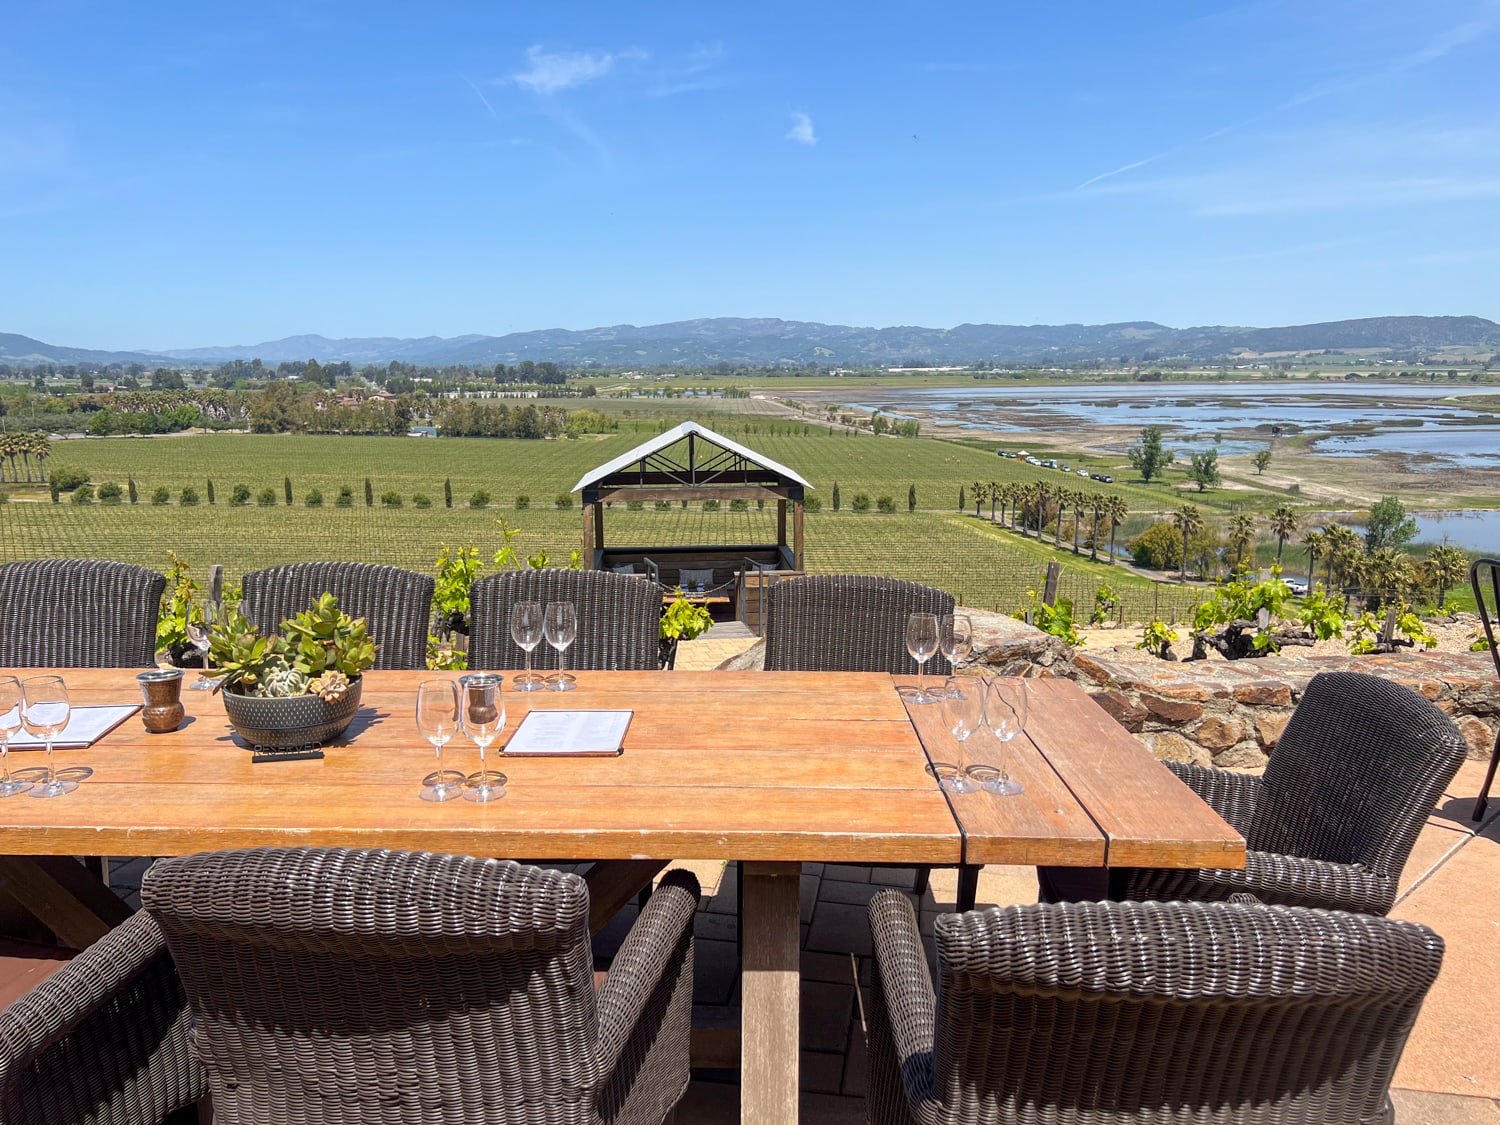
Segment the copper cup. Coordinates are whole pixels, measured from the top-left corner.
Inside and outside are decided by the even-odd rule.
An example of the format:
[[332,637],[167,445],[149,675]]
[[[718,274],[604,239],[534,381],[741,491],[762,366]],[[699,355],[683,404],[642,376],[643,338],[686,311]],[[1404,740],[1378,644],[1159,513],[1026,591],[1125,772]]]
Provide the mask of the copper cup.
[[179,667],[142,672],[137,677],[143,697],[142,721],[149,733],[165,733],[178,729],[185,717],[185,710],[181,701],[181,691],[183,672]]

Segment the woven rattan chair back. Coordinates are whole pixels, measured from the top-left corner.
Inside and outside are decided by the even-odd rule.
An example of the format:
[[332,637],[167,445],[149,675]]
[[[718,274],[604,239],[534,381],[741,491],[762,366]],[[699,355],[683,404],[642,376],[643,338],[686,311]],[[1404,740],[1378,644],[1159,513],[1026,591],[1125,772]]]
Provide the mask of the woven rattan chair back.
[[434,584],[433,577],[393,566],[352,562],[323,561],[281,565],[245,574],[242,587],[252,620],[263,632],[276,630],[281,621],[303,611],[326,592],[336,595],[341,609],[352,616],[366,618],[370,636],[377,643],[376,669],[422,669],[426,667],[427,638]]
[[0,667],[148,667],[155,663],[156,627],[166,582],[162,573],[128,563],[78,559],[17,561],[0,567]]
[[[1500,560],[1482,557],[1472,564],[1469,573],[1470,584],[1475,596],[1481,622],[1482,634],[1494,663],[1497,679],[1500,679]],[[1479,820],[1486,812],[1488,796],[1500,761],[1500,730],[1498,730],[1484,782],[1474,808],[1473,819]]]
[[1246,839],[1249,849],[1361,866],[1377,874],[1398,874],[1404,865],[1425,820],[1464,760],[1467,744],[1451,719],[1432,703],[1399,684],[1361,673],[1322,673],[1311,679],[1266,767]]
[[[934,927],[939,982],[934,1000],[911,906],[903,896],[885,892],[872,901],[870,913],[877,957],[870,1039],[870,1122],[1111,1122],[1362,1123],[1392,1120],[1388,1086],[1423,999],[1442,965],[1443,939],[1423,926],[1364,915],[1255,904],[1159,902],[1034,905],[939,916]],[[931,1056],[921,1055],[923,1018],[929,1019]],[[921,991],[896,978],[920,976]]]
[[[565,654],[567,668],[583,670],[649,670],[659,668],[658,645],[662,604],[657,585],[637,577],[610,572],[553,568],[502,573],[476,581],[471,588],[469,668],[499,670],[523,668],[525,654],[511,639],[510,618],[512,607],[520,601],[552,602],[571,601],[575,607],[577,622],[576,638]],[[544,642],[533,652],[533,667],[544,670],[557,668],[557,654]]]
[[[765,670],[840,671],[868,671],[915,675],[918,666],[907,652],[905,637],[908,618],[914,613],[948,614],[954,612],[954,597],[939,589],[903,580],[853,575],[816,575],[782,581],[765,590]],[[948,661],[939,652],[926,662],[925,672],[945,677],[951,671]]]
[[158,862],[143,881],[142,902],[164,932],[189,1000],[194,1050],[207,1069],[217,1122],[332,1123],[594,1121],[599,1023],[593,987],[586,887],[578,877],[501,861],[432,854],[346,849],[265,849],[203,854]]

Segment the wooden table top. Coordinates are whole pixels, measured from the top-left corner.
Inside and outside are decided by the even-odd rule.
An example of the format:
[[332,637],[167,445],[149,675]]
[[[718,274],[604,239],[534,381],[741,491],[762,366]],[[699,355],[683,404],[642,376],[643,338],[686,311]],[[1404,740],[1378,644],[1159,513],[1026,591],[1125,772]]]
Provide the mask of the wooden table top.
[[[420,779],[435,767],[433,751],[415,729],[416,684],[450,673],[366,672],[360,714],[342,740],[327,746],[322,760],[255,764],[227,723],[221,698],[208,692],[183,690],[189,721],[176,732],[151,736],[134,716],[89,749],[56,751],[57,766],[89,766],[95,773],[73,793],[54,799],[12,798],[0,808],[0,853],[16,855],[167,855],[222,848],[276,845],[372,846],[561,859],[727,859],[921,864],[998,863],[1078,865],[1243,866],[1244,841],[1074,684],[1036,680],[1028,735],[1012,743],[1012,773],[1027,786],[1024,796],[944,795],[925,769],[929,759],[975,762],[941,725],[941,706],[904,706],[889,675],[871,673],[671,672],[578,672],[575,692],[506,693],[508,736],[530,709],[632,708],[634,716],[620,757],[489,759],[509,777],[507,797],[489,804],[420,801]],[[65,670],[74,704],[133,703],[140,698],[132,670]],[[475,771],[478,751],[461,737],[444,749],[444,768]],[[12,752],[12,769],[41,764],[40,751]]]

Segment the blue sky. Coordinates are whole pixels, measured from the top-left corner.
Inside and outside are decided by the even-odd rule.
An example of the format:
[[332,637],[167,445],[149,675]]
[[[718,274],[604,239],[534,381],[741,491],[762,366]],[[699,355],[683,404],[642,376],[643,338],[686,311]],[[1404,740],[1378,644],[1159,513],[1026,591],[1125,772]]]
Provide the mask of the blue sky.
[[1500,314],[1500,0],[1212,3],[511,4],[153,3],[12,4],[0,35],[0,329],[82,347],[159,348],[257,342],[293,334],[441,336],[725,316],[770,316],[862,325],[1121,321],[1271,325],[1384,314]]

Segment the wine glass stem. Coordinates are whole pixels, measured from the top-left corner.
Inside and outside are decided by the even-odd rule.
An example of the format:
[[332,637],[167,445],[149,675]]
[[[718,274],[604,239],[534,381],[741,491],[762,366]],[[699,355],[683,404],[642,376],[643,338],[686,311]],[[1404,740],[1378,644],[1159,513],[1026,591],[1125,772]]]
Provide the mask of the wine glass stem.
[[532,682],[532,649],[528,648],[524,650],[524,681],[529,684]]
[[446,792],[447,787],[442,762],[442,750],[445,739],[434,740],[436,764],[436,782],[434,786],[434,792],[440,795]]
[[8,786],[11,780],[8,768],[8,742],[9,736],[8,732],[0,732],[0,787]]
[[56,733],[50,730],[45,741],[45,787],[50,788],[56,784],[56,776],[53,761],[53,744]]
[[917,658],[918,670],[917,699],[922,699],[926,698],[924,673],[926,657]]
[[566,665],[565,655],[566,651],[566,647],[558,649],[558,666],[559,678],[565,681]]

